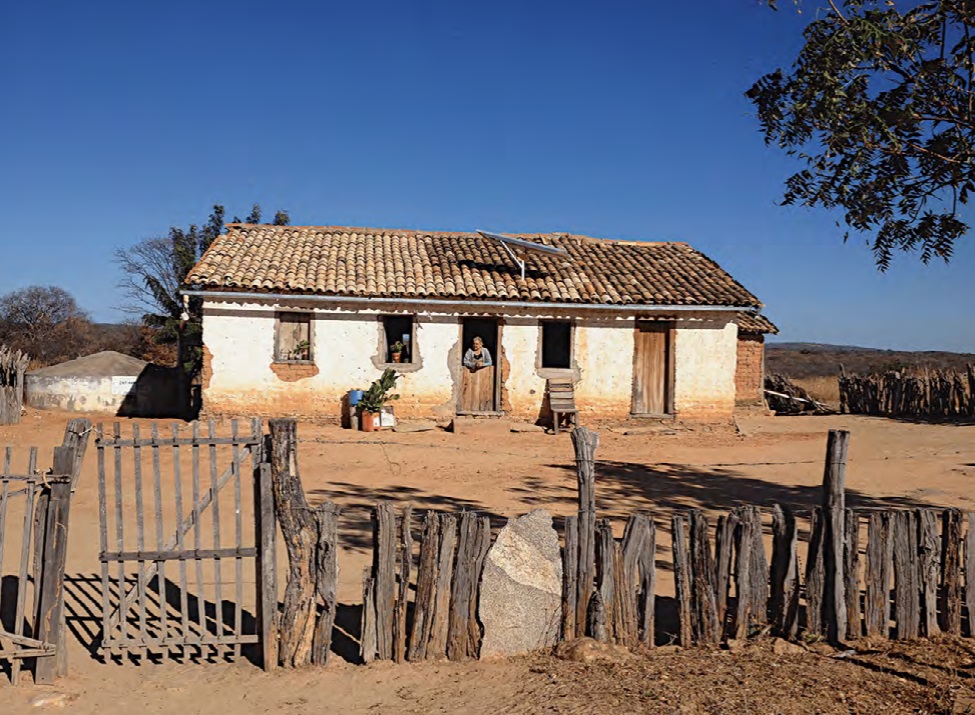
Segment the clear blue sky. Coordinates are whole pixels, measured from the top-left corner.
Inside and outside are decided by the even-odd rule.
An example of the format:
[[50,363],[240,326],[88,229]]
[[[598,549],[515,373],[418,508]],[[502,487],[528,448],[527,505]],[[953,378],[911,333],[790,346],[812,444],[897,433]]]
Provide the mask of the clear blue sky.
[[777,14],[758,0],[555,2],[245,2],[20,2],[4,2],[0,23],[0,292],[32,284],[61,284],[98,320],[116,320],[122,299],[112,251],[175,225],[204,221],[214,201],[243,216],[253,203],[290,210],[294,223],[465,230],[568,231],[623,239],[684,240],[712,256],[762,299],[787,339],[901,348],[975,350],[975,239],[966,239],[948,268],[901,257],[888,274],[878,274],[863,243],[843,244],[833,218],[821,212],[776,206],[783,180],[796,166],[777,150],[764,148],[745,90],[762,73],[789,62],[801,44],[801,30],[819,0],[803,0],[803,17],[787,1]]

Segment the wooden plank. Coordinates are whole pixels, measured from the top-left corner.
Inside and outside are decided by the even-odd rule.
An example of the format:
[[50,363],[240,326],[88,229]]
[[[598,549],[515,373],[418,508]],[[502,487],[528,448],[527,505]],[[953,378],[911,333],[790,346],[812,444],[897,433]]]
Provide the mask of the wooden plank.
[[255,557],[258,552],[256,547],[226,547],[217,549],[193,549],[158,551],[154,550],[115,552],[104,552],[99,555],[100,560],[107,562],[132,561],[161,562],[168,560],[178,560],[185,561],[189,560],[233,558],[244,558]]
[[[216,432],[214,419],[207,422],[210,441],[208,448],[209,456],[210,490],[214,495],[211,512],[212,516],[213,548],[217,549],[221,548],[220,499],[218,482],[216,445],[212,443]],[[225,632],[223,616],[222,575],[221,560],[217,559],[214,563],[215,629],[217,637],[223,637]]]
[[431,659],[440,659],[446,657],[446,652],[451,605],[451,589],[454,568],[454,554],[457,537],[457,519],[451,514],[440,514],[440,536],[437,569],[436,593],[432,615],[429,642],[427,648],[427,657]]
[[[25,500],[25,508],[22,533],[20,566],[18,574],[16,603],[15,608],[14,635],[19,636],[23,635],[26,596],[28,579],[29,557],[32,541],[32,533],[36,487],[33,482],[28,482]],[[11,682],[14,686],[19,684],[20,670],[20,660],[15,660],[11,665]]]
[[668,344],[669,324],[659,323],[639,322],[635,334],[634,376],[633,387],[633,414],[666,414],[668,407],[667,391],[668,375]]
[[401,523],[401,539],[398,560],[399,565],[398,590],[394,611],[393,632],[393,658],[395,662],[402,663],[406,661],[407,641],[407,610],[413,558],[412,519],[412,506],[408,504],[404,508]]
[[392,503],[387,501],[379,501],[374,509],[375,561],[373,573],[375,580],[375,598],[377,638],[377,656],[379,660],[391,660],[393,656],[393,624],[396,594],[396,531],[395,516]]
[[460,406],[460,412],[488,412],[496,410],[495,397],[496,368],[492,365],[474,369],[462,368],[462,384]]
[[724,628],[726,617],[731,577],[732,556],[734,545],[734,535],[738,520],[737,516],[733,511],[730,515],[718,517],[715,538],[715,587],[717,615],[719,623]]
[[847,623],[845,637],[851,639],[858,639],[861,635],[860,580],[859,535],[859,517],[853,509],[845,509],[844,544],[844,588]]
[[827,636],[832,643],[839,643],[847,636],[847,621],[844,569],[845,522],[845,474],[850,432],[844,430],[829,430],[823,482],[823,515],[825,524],[824,553],[825,578],[824,583],[824,616]]
[[[967,512],[967,528],[965,540],[965,596],[968,618],[968,634],[971,638],[975,632],[975,512]],[[975,402],[975,391],[972,397]]]
[[267,673],[278,666],[277,631],[278,602],[275,564],[276,526],[270,463],[261,462],[255,474],[254,500],[255,530],[257,546],[256,574],[257,604],[256,614],[257,632],[260,637],[262,666]]
[[[151,432],[152,442],[151,451],[153,474],[156,537],[157,549],[162,550],[163,544],[163,524],[161,478],[159,447],[158,443],[159,439],[158,424],[154,421],[151,426]],[[165,639],[169,637],[168,629],[165,566],[165,560],[158,562],[158,573],[156,579],[160,613],[160,620],[161,638]]]
[[479,655],[482,636],[481,627],[477,617],[477,610],[481,577],[488,552],[491,546],[491,527],[489,517],[481,516],[477,518],[471,573],[471,582],[470,595],[468,601],[468,656],[476,659]]
[[[133,466],[135,478],[135,482],[137,533],[137,547],[140,552],[145,551],[144,507],[141,462],[141,449],[138,445],[133,450]],[[149,639],[147,617],[147,577],[145,569],[145,561],[139,561],[137,576],[137,600],[139,624],[139,640],[144,643]],[[137,441],[139,434],[139,423],[132,423],[133,435]],[[146,654],[145,648],[142,652],[144,658]]]
[[605,620],[609,641],[613,641],[615,637],[615,588],[616,590],[614,556],[615,544],[609,519],[600,519],[597,528],[597,567],[598,589],[605,612]]
[[[193,507],[190,521],[192,525],[194,547],[199,551],[202,547],[202,526],[200,522],[200,516],[204,507],[201,497],[200,462],[200,447],[197,441],[200,437],[199,422],[195,420],[192,424],[192,437],[194,441],[192,445],[192,489]],[[195,566],[195,572],[197,583],[197,610],[199,631],[202,635],[208,632],[205,595],[202,565],[202,561],[196,559]],[[122,603],[126,601],[123,596]]]
[[[235,515],[235,543],[238,549],[243,546],[242,491],[240,460],[240,448],[236,440],[240,439],[238,420],[234,419],[230,422],[232,437],[235,441],[232,447],[232,466]],[[242,608],[243,598],[243,559],[238,555],[234,560],[235,592],[235,603],[233,632],[238,635],[242,635],[242,628],[243,612]],[[240,657],[240,645],[236,644],[233,650],[234,657]],[[331,628],[329,627],[327,636],[329,645],[331,641]],[[319,544],[321,544],[323,536],[319,533]],[[318,649],[313,649],[313,654],[318,653]],[[326,659],[328,650],[326,646]]]
[[318,506],[314,513],[317,529],[317,540],[314,557],[316,561],[316,592],[322,607],[321,612],[317,617],[313,639],[311,660],[312,664],[327,665],[330,657],[334,625],[338,609],[337,596],[338,565],[337,558],[339,545],[338,538],[338,525],[341,509],[331,501]]
[[751,574],[749,579],[751,604],[749,610],[752,625],[763,629],[766,624],[768,616],[769,584],[768,585],[769,569],[763,539],[762,514],[760,508],[753,506],[743,508],[741,518],[747,518],[752,522],[751,535],[752,555],[750,561]]
[[594,590],[595,574],[596,515],[595,494],[595,454],[599,441],[599,435],[583,427],[573,430],[571,435],[575,454],[578,492],[579,548],[576,607],[576,636],[584,636],[588,617],[588,602]]
[[797,636],[799,608],[799,570],[797,552],[798,535],[795,517],[789,508],[778,505],[773,505],[773,552],[771,570],[771,620],[773,631],[781,637],[792,640]]
[[631,629],[630,621],[635,621],[631,608],[631,604],[628,597],[622,547],[620,543],[614,540],[612,546],[612,557],[614,589],[613,627],[615,643],[626,646],[629,641]]
[[716,645],[720,642],[722,633],[717,616],[714,563],[711,554],[707,520],[699,510],[693,510],[690,515],[690,547],[691,603],[693,632],[697,643],[703,645]]
[[408,659],[412,662],[425,660],[431,631],[431,618],[435,609],[436,589],[438,574],[439,529],[440,521],[438,514],[432,510],[426,512],[423,522],[419,550],[419,560],[416,581],[416,593],[412,628],[409,641]]
[[648,532],[646,546],[641,550],[639,565],[640,585],[639,620],[639,633],[642,644],[648,648],[653,647],[655,640],[655,594],[656,576],[655,571],[656,537],[655,523],[652,517],[648,516],[647,521]]
[[[185,560],[181,559],[179,563],[179,580],[180,630],[181,637],[186,639],[190,634],[187,567]],[[172,452],[174,481],[175,519],[177,526],[183,522],[182,484],[180,454],[179,446],[174,444]],[[176,549],[181,552],[184,548],[183,535],[181,529],[177,528]],[[177,439],[179,434],[179,425],[174,422],[171,426],[173,440]]]
[[672,547],[676,602],[678,617],[678,643],[683,647],[690,647],[693,643],[693,632],[691,606],[691,584],[690,555],[687,538],[687,516],[681,513],[672,515]]
[[913,513],[908,510],[895,513],[893,522],[895,597],[895,615],[897,639],[916,639],[919,634],[919,617],[920,605],[919,601],[917,543],[915,518]]
[[[125,640],[128,632],[128,611],[126,599],[121,595],[126,593],[125,564],[120,561],[117,572],[117,591],[120,596],[119,604],[116,612],[118,632],[116,638],[115,629],[116,625],[111,616],[109,618],[109,626],[104,629],[103,640],[107,639],[110,643],[120,640]],[[119,552],[124,550],[123,488],[122,473],[122,456],[120,447],[113,447],[115,502],[115,525],[116,547]],[[116,421],[113,425],[113,434],[118,438],[120,434],[120,424]]]
[[[231,437],[217,437],[201,436],[197,441],[193,437],[186,438],[164,439],[156,444],[163,446],[189,446],[234,445],[251,447],[260,445],[258,441],[246,438],[242,440]],[[151,447],[154,443],[151,438],[125,439],[118,437],[104,439],[103,446],[108,447]]]
[[825,589],[826,572],[825,555],[826,525],[822,508],[816,506],[810,514],[810,541],[808,550],[806,576],[807,631],[816,636],[826,635],[826,623],[824,619],[825,601],[826,594]]
[[[50,487],[50,498],[45,528],[43,581],[40,585],[38,615],[34,631],[35,638],[46,643],[59,643],[59,649],[65,647],[65,639],[60,631],[64,628],[63,608],[64,604],[64,575],[68,543],[71,482],[55,484]],[[40,658],[36,664],[34,681],[38,684],[52,684],[60,671],[66,670],[66,660],[60,661],[56,658]],[[73,469],[75,449],[68,447],[57,447],[54,451],[54,472]]]
[[941,548],[939,538],[937,513],[931,509],[917,509],[916,514],[918,522],[919,578],[921,593],[921,609],[920,632],[923,637],[930,637],[936,635],[941,631],[938,622],[938,585]]
[[578,588],[576,580],[578,576],[579,536],[578,518],[575,514],[565,518],[565,544],[563,550],[562,624],[561,636],[564,641],[575,637],[577,612],[576,601]]
[[622,603],[624,611],[624,624],[625,634],[623,644],[632,649],[641,643],[641,627],[642,623],[641,598],[644,585],[644,571],[647,567],[646,558],[650,537],[649,517],[645,514],[637,513],[630,516],[623,538],[623,588],[619,589],[624,596]]
[[735,639],[740,640],[747,638],[751,618],[752,597],[751,599],[752,588],[750,582],[753,571],[751,563],[753,552],[753,521],[739,513],[738,523],[735,529],[735,564],[734,568],[736,603],[736,610],[734,620],[734,633]]
[[892,572],[892,553],[891,512],[874,512],[869,515],[865,578],[866,587],[865,606],[865,630],[868,637],[873,636],[888,637],[890,617],[890,584]]
[[941,596],[942,630],[954,636],[961,636],[962,608],[961,581],[961,512],[957,509],[946,509],[943,514],[941,576]]
[[375,580],[373,576],[371,567],[366,567],[363,574],[363,607],[361,621],[361,630],[360,651],[363,662],[369,664],[375,660],[377,653],[377,638],[375,596]]

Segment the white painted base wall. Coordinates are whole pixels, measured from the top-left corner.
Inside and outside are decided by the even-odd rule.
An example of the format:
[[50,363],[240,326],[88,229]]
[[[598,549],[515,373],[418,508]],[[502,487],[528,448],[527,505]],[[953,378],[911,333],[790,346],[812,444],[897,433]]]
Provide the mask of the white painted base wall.
[[[216,414],[340,417],[343,398],[350,389],[364,389],[379,376],[380,316],[398,313],[416,316],[416,354],[422,362],[421,369],[401,375],[396,391],[402,396],[394,405],[399,417],[449,417],[455,413],[459,369],[462,313],[415,312],[415,305],[400,311],[362,309],[354,310],[294,299],[286,305],[258,301],[243,303],[208,298],[204,306],[205,363],[203,397],[204,411]],[[546,371],[540,369],[540,321],[547,319],[574,320],[573,369],[565,372],[576,379],[575,395],[583,418],[623,420],[629,416],[631,403],[635,319],[653,319],[653,312],[630,315],[587,309],[553,313],[538,309],[513,309],[503,315],[482,311],[468,315],[502,317],[502,355],[495,358],[503,368],[505,409],[516,418],[535,420],[543,407]],[[730,418],[734,408],[737,329],[727,312],[664,314],[667,319],[677,318],[674,349],[674,406],[679,419],[721,420]],[[277,310],[305,310],[313,312],[313,366],[303,366],[302,377],[281,377],[272,366],[274,357],[275,314]]]

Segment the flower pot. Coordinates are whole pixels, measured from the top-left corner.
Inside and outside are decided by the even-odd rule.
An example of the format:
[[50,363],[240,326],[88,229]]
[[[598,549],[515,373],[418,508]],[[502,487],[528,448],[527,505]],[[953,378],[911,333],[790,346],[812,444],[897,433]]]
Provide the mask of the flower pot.
[[401,363],[402,358],[401,353],[392,353],[391,355],[393,363]]
[[376,413],[364,410],[360,414],[360,430],[364,432],[371,432],[375,431]]

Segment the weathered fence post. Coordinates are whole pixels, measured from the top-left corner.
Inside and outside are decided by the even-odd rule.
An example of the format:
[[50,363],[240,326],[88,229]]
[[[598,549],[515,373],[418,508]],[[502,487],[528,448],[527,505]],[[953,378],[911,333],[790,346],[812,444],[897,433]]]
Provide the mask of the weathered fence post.
[[847,636],[847,618],[844,571],[845,529],[845,474],[850,432],[843,430],[829,430],[823,483],[824,551],[825,578],[824,583],[824,611],[827,636],[834,643],[842,641]]
[[605,613],[606,626],[609,640],[614,641],[616,620],[616,605],[615,554],[615,544],[609,519],[601,519],[598,524],[597,539],[598,590]]
[[[331,625],[334,618],[334,591],[337,568],[334,564],[335,535],[333,520],[338,516],[338,507],[329,503],[315,512],[310,508],[305,498],[297,468],[296,439],[296,421],[289,419],[270,420],[272,486],[276,516],[284,537],[289,559],[289,571],[280,623],[279,654],[284,667],[301,667],[324,657],[315,648],[331,642]],[[326,599],[323,625],[318,623],[318,595]]]
[[795,518],[790,509],[775,505],[773,509],[773,546],[771,572],[771,585],[772,599],[771,618],[773,628],[777,634],[786,639],[793,639],[797,636],[799,604],[799,577],[797,551],[797,531]]
[[715,539],[715,564],[716,606],[719,625],[723,633],[725,626],[733,558],[735,533],[738,521],[737,513],[733,511],[727,515],[719,517],[716,528]]
[[595,577],[596,536],[595,473],[595,453],[599,440],[598,433],[593,432],[584,427],[577,427],[571,434],[575,452],[578,487],[578,499],[579,547],[576,607],[576,636],[584,636],[589,612],[589,601],[594,591]]
[[845,520],[844,571],[846,610],[847,620],[846,637],[852,639],[860,638],[861,632],[860,583],[859,537],[859,527],[860,521],[857,512],[851,509],[846,509]]
[[715,645],[720,642],[722,633],[718,620],[715,593],[715,580],[714,564],[711,554],[707,520],[699,510],[693,510],[690,515],[690,538],[692,583],[691,596],[693,619],[693,631],[698,643],[704,645]]
[[577,580],[578,574],[579,539],[578,516],[572,515],[565,518],[565,543],[563,551],[563,582],[562,605],[562,639],[568,640],[576,637],[576,620],[577,614],[576,601],[578,594]]
[[870,513],[868,525],[868,539],[865,577],[866,587],[865,610],[865,628],[867,636],[881,636],[885,638],[889,636],[890,608],[890,589],[892,562],[891,512]]
[[435,609],[436,587],[439,569],[437,559],[439,547],[440,520],[436,512],[428,511],[425,515],[421,534],[413,624],[410,636],[408,655],[410,661],[425,660],[431,631],[431,619]]
[[257,632],[260,638],[262,666],[265,671],[273,670],[278,664],[278,637],[277,628],[278,612],[277,583],[275,566],[276,524],[274,513],[274,497],[272,487],[271,468],[269,463],[261,461],[255,474],[254,498],[255,536],[257,549],[256,568],[256,610]]
[[322,613],[318,615],[313,640],[312,663],[324,665],[328,663],[331,647],[334,623],[337,615],[338,549],[338,521],[342,509],[330,501],[319,506],[314,513],[317,531],[315,562],[316,572],[316,591],[322,603]]
[[914,512],[909,511],[895,512],[893,523],[895,594],[895,614],[897,639],[916,639],[919,634],[919,606],[917,535]]
[[961,586],[961,512],[957,509],[946,509],[943,515],[941,575],[942,613],[942,629],[949,634],[957,636],[961,634],[962,609]]
[[[64,627],[64,574],[66,561],[71,491],[71,477],[74,466],[75,450],[69,447],[57,447],[54,452],[53,472],[55,476],[48,488],[50,492],[44,526],[43,551],[43,573],[38,588],[38,604],[34,638],[42,642],[57,644],[57,650],[63,649],[65,644]],[[34,678],[36,684],[51,684],[59,673],[59,656],[38,658]],[[66,665],[66,659],[60,665]]]
[[20,423],[24,397],[24,377],[29,361],[29,356],[19,351],[13,351],[0,344],[0,425]]
[[938,615],[938,579],[940,560],[940,545],[938,537],[938,525],[936,511],[930,509],[917,509],[918,530],[919,570],[922,615],[920,623],[922,636],[929,637],[939,634]]
[[377,642],[377,656],[379,660],[390,660],[393,656],[393,627],[396,593],[396,522],[393,504],[388,501],[379,501],[373,513],[374,519],[374,563],[373,576],[375,580],[375,599]]
[[413,557],[412,526],[412,506],[408,504],[404,507],[401,523],[401,542],[399,554],[399,586],[394,615],[393,631],[394,651],[393,655],[395,662],[400,663],[404,662],[406,658],[407,638],[407,609]]
[[683,647],[691,647],[693,640],[693,631],[691,607],[691,581],[692,577],[687,535],[687,516],[682,513],[677,513],[672,516],[672,547],[676,602],[678,614],[679,635],[679,644]]

